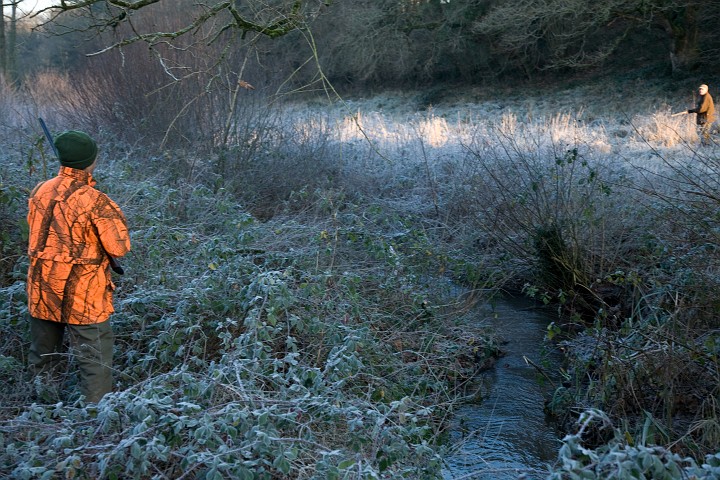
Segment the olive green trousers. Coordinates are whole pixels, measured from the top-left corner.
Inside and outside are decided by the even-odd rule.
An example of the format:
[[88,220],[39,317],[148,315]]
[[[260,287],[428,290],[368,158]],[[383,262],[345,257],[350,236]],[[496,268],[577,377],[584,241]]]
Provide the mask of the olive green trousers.
[[109,320],[98,324],[78,325],[55,322],[30,317],[31,344],[28,356],[29,368],[36,373],[50,372],[57,368],[65,355],[63,351],[63,339],[66,329],[69,336],[72,355],[78,366],[80,378],[80,389],[87,403],[96,403],[107,393],[113,390],[112,368],[114,335]]
[[708,123],[697,125],[698,133],[699,138],[700,136],[701,145],[706,146],[711,145],[713,142],[712,135],[720,132],[720,125],[716,122]]

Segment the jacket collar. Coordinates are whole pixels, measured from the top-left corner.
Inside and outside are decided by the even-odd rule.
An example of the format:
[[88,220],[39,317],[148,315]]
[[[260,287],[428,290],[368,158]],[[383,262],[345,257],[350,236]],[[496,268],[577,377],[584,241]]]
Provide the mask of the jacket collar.
[[95,181],[90,173],[83,170],[76,169],[64,166],[60,167],[59,175],[63,177],[67,177],[80,182],[86,184],[90,186],[94,186],[96,182]]

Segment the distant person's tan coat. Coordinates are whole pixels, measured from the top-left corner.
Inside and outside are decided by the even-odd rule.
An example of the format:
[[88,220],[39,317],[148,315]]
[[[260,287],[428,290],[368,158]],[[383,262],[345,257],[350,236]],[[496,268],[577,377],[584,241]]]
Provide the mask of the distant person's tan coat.
[[715,113],[714,102],[709,92],[700,96],[697,105],[695,109],[688,110],[688,113],[696,113],[696,121],[697,125],[713,124],[716,120]]

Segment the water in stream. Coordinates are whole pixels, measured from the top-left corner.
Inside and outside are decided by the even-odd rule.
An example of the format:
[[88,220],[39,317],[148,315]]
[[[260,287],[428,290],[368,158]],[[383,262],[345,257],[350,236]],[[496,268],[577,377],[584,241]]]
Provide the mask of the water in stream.
[[[492,326],[506,343],[502,347],[506,353],[491,370],[481,374],[480,385],[483,400],[480,404],[466,405],[460,408],[454,420],[451,440],[454,446],[452,453],[445,458],[446,464],[442,477],[447,480],[472,479],[545,479],[549,472],[548,466],[556,460],[560,442],[554,429],[546,424],[543,409],[545,395],[551,388],[549,382],[540,382],[538,370],[525,361],[524,357],[542,367],[543,340],[551,317],[535,304],[520,298],[499,300],[478,309],[478,320]],[[550,355],[550,361],[558,361],[558,355]]]

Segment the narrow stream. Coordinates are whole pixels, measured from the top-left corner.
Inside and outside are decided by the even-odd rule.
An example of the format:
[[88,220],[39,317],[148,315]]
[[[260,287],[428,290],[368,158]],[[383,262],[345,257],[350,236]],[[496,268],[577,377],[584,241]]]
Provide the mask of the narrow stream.
[[[551,317],[534,303],[522,298],[509,298],[479,307],[478,320],[491,326],[506,343],[502,347],[506,355],[500,358],[492,369],[480,375],[479,385],[483,400],[480,404],[465,405],[460,408],[454,420],[451,439],[453,446],[452,453],[445,458],[446,464],[443,474],[445,480],[472,479],[545,479],[549,473],[549,467],[557,458],[560,442],[555,430],[545,422],[543,407],[546,395],[552,388],[549,381],[539,382],[540,374],[537,369],[525,361],[524,356],[539,366],[543,365],[543,340]],[[553,354],[548,357],[552,363],[559,363],[559,355]]]

